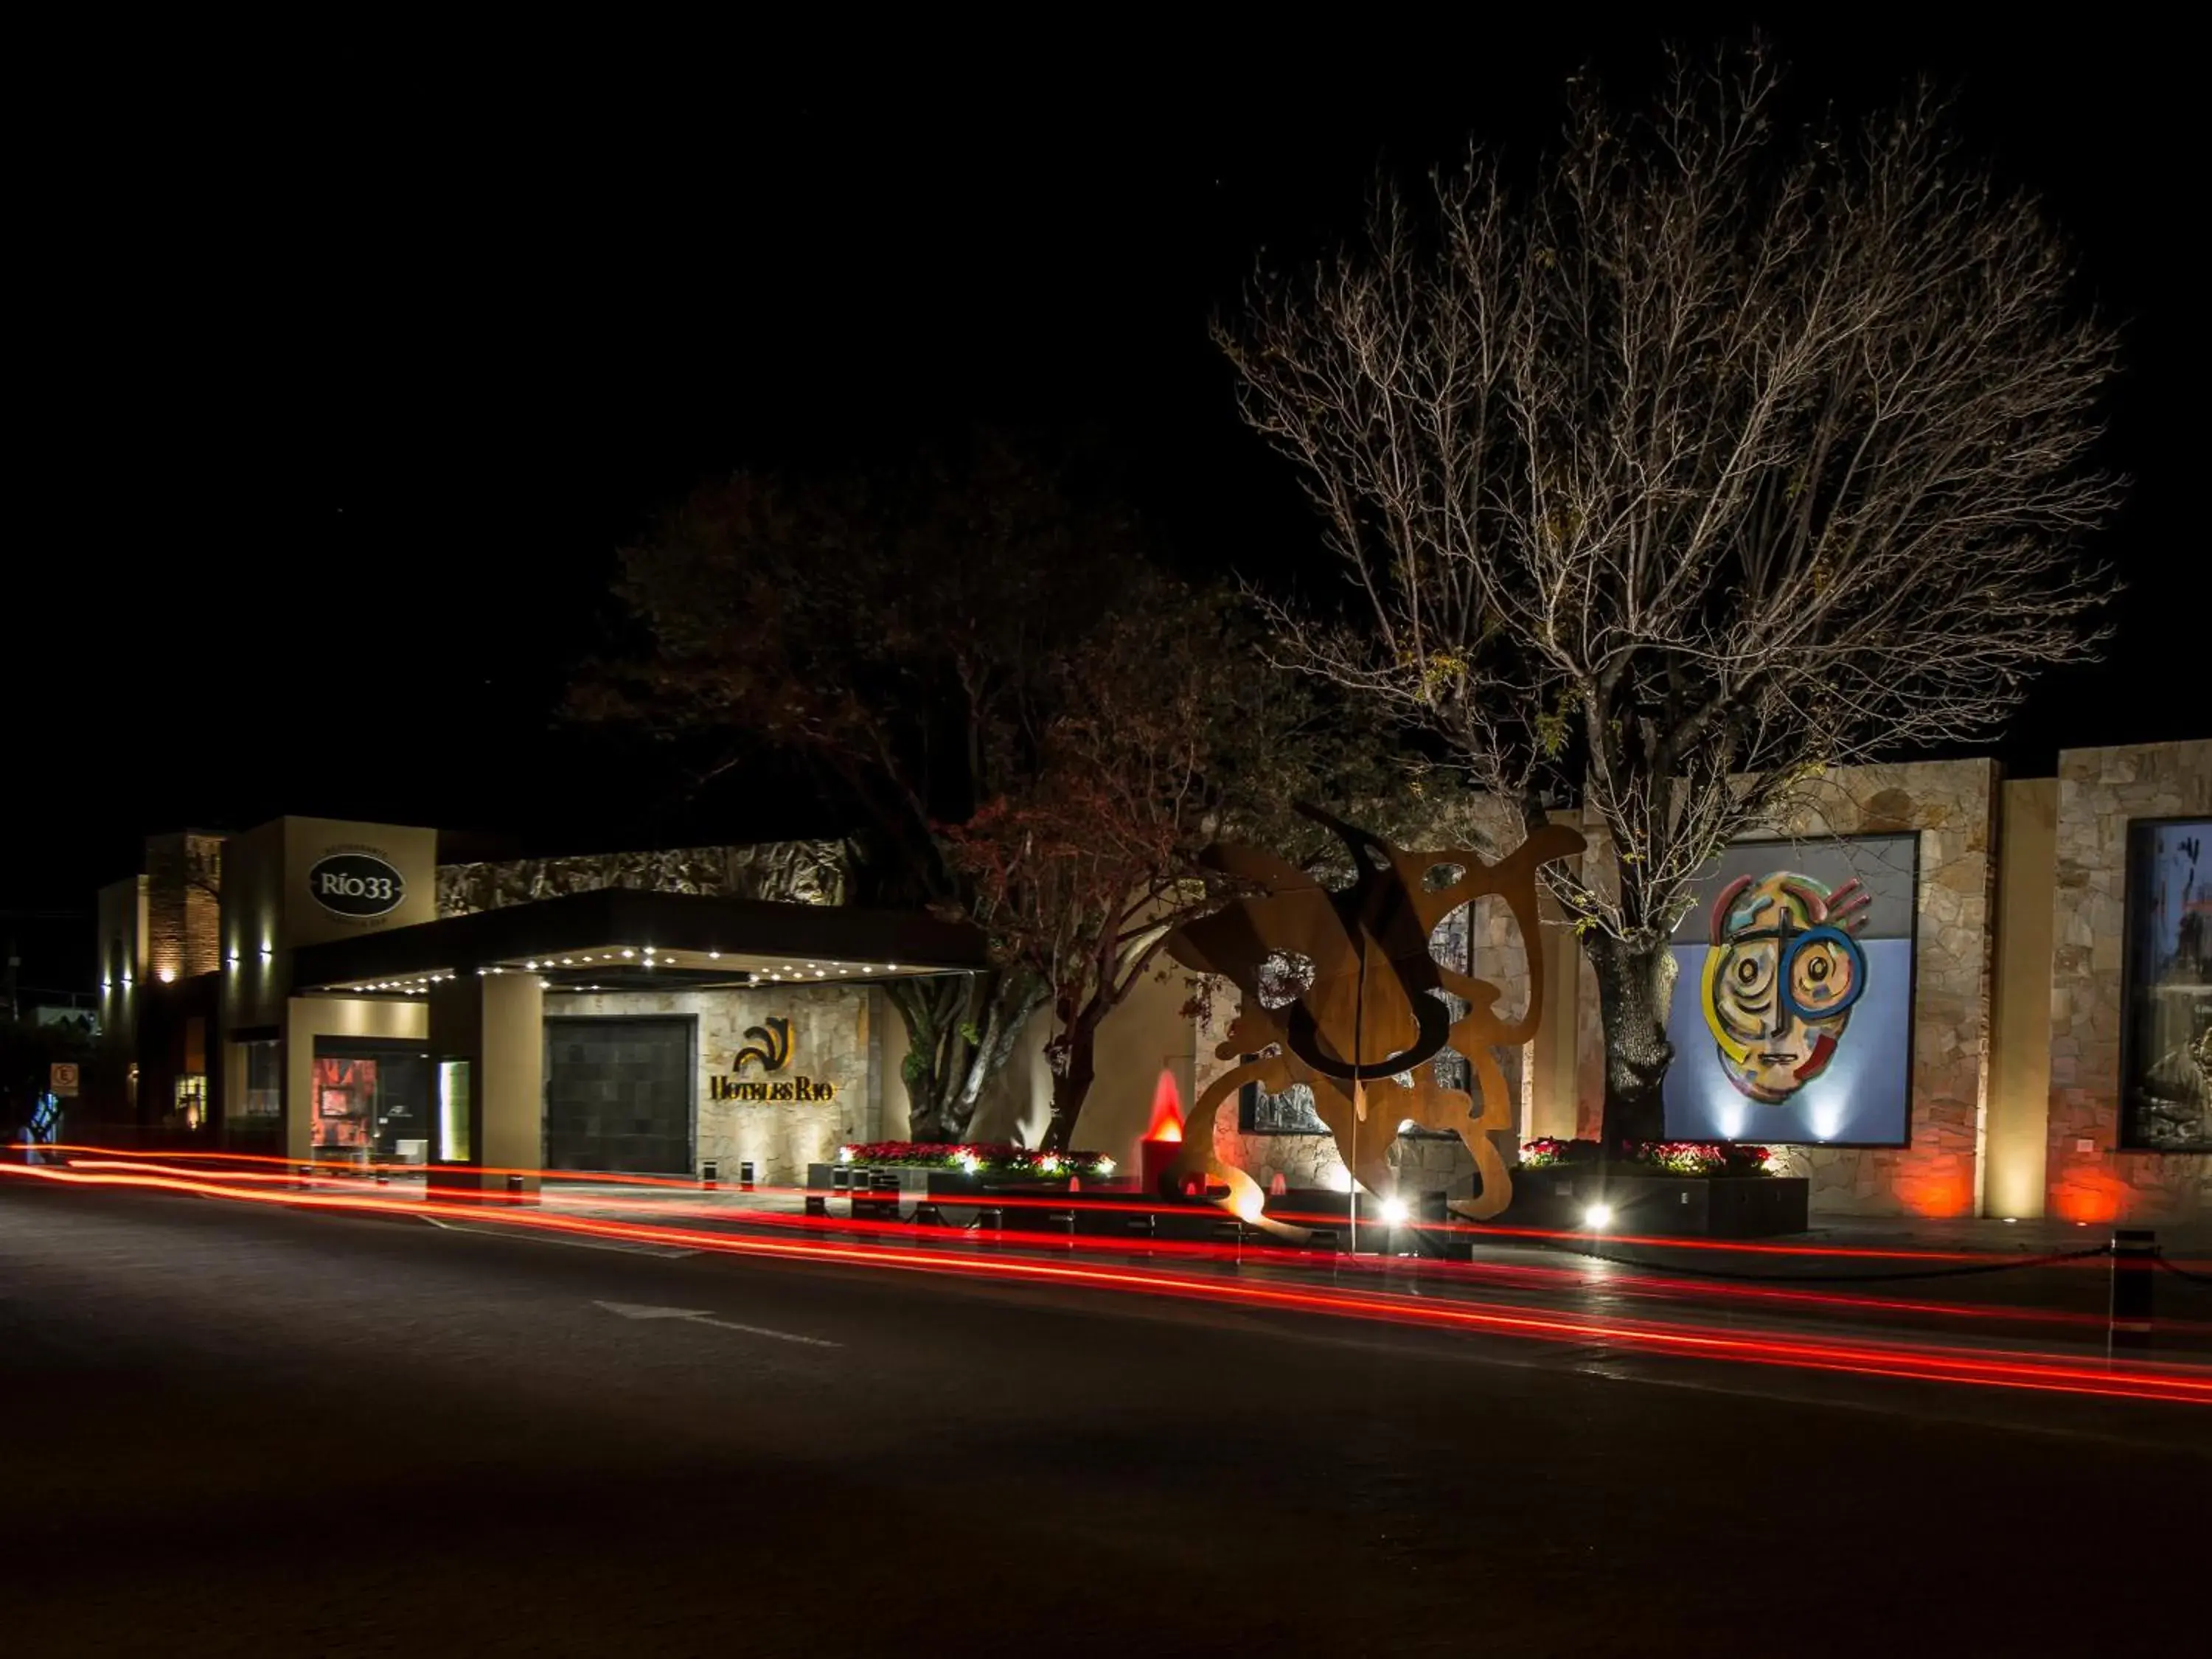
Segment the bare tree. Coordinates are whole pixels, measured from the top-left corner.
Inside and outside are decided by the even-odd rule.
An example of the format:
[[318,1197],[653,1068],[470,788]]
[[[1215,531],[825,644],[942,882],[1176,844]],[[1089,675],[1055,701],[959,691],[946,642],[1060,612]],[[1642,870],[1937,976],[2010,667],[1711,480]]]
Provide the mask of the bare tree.
[[1698,870],[1728,840],[1772,822],[1793,790],[1821,769],[1989,732],[2014,707],[2036,669],[2084,653],[2111,580],[2076,549],[2117,503],[2120,485],[2088,461],[2117,343],[2110,329],[2069,305],[2069,252],[2035,205],[1962,162],[1928,93],[1855,132],[1778,130],[1772,65],[1757,51],[1743,60],[1680,61],[1652,112],[1631,118],[1577,88],[1561,153],[1517,196],[1480,149],[1419,201],[1381,186],[1364,244],[1290,278],[1259,277],[1243,317],[1216,331],[1239,376],[1245,419],[1294,460],[1356,590],[1351,623],[1273,608],[1282,655],[1440,733],[1480,786],[1522,800],[1533,823],[1560,794],[1579,794],[1611,842],[1558,884],[1597,974],[1607,1052],[1606,1139],[1656,1136],[1673,968],[1667,945]]

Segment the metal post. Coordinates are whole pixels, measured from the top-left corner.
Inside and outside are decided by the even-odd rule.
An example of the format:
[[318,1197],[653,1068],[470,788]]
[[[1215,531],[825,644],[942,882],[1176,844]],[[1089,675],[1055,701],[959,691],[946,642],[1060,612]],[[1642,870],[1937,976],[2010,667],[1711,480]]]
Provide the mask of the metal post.
[[1353,1118],[1351,1126],[1352,1165],[1348,1174],[1349,1249],[1356,1257],[1358,1249],[1358,1199],[1359,1184],[1358,1171],[1358,1144],[1359,1126],[1364,1114],[1365,1100],[1361,1074],[1364,1039],[1364,1004],[1367,966],[1366,933],[1362,917],[1358,941],[1358,977],[1355,994],[1355,1018],[1352,1059]]
[[2111,1245],[2112,1264],[2107,1353],[2123,1349],[2139,1350],[2151,1346],[2154,1329],[2154,1261],[2159,1253],[2154,1231],[2148,1229],[2117,1229]]

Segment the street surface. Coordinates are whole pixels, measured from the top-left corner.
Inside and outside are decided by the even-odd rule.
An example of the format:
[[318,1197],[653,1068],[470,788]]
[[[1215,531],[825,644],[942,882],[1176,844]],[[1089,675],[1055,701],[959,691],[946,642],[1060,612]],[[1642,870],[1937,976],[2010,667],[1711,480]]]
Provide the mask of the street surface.
[[2202,1534],[2212,1462],[2212,1410],[1777,1367],[1121,1292],[653,1249],[8,1181],[0,1188],[0,1554],[8,1659],[61,1655],[1309,1653],[1564,1655],[2178,1654],[2202,1641],[2202,1585],[2172,1565]]

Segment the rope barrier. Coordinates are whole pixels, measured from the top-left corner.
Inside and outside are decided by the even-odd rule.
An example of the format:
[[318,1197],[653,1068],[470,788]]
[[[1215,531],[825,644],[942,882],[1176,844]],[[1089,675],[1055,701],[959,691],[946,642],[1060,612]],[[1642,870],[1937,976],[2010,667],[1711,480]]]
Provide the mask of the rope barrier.
[[2152,1258],[2155,1266],[2160,1269],[2183,1279],[2200,1285],[2212,1286],[2212,1275],[2196,1272],[2180,1266],[2160,1255]]
[[1546,1248],[1640,1271],[1736,1282],[1791,1284],[1871,1284],[1936,1279],[2034,1268],[2109,1255],[2112,1251],[2110,1244],[2016,1260],[1885,1273],[1752,1273],[1685,1265],[1678,1266],[1623,1257],[1559,1243],[1547,1243]]

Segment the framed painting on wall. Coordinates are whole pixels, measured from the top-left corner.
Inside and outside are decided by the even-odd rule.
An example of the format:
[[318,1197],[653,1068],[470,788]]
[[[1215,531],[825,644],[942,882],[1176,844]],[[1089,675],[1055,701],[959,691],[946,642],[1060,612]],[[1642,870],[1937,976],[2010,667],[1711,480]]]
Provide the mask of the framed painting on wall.
[[1696,901],[1670,944],[1678,972],[1667,1025],[1674,1055],[1663,1084],[1666,1133],[1671,1139],[1899,1147],[1910,1140],[1917,836],[1904,834],[1735,844],[1711,862],[1697,880]]
[[2122,1145],[2132,1150],[2212,1152],[2212,819],[2138,821],[2129,832],[2120,1131]]

